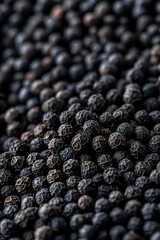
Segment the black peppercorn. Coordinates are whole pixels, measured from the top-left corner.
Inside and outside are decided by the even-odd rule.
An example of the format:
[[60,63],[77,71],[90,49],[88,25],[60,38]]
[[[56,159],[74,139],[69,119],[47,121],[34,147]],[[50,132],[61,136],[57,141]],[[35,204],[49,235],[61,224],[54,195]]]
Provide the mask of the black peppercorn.
[[107,142],[106,138],[101,135],[94,137],[92,141],[92,148],[93,148],[95,152],[102,153],[106,151],[107,149]]

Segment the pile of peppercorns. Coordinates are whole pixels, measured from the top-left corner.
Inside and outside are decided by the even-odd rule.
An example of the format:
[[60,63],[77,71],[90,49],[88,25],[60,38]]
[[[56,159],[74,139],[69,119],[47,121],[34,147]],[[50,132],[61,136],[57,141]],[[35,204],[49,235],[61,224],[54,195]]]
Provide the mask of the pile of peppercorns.
[[12,0],[1,0],[0,5],[0,182],[0,240],[153,240],[160,240],[160,1],[145,0]]

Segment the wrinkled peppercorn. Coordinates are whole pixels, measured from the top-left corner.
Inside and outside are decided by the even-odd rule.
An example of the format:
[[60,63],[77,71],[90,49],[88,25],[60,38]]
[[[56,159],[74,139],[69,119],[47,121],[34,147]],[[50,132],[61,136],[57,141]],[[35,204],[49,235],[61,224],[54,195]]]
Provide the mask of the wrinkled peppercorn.
[[160,206],[159,202],[160,196],[160,95],[160,32],[159,28],[160,18],[160,1],[142,0],[118,0],[114,1],[94,0],[60,0],[55,1],[43,0],[28,1],[24,0],[6,0],[0,2],[0,24],[1,28],[0,51],[0,198],[0,239],[19,240],[75,240],[79,239],[116,240],[160,240]]

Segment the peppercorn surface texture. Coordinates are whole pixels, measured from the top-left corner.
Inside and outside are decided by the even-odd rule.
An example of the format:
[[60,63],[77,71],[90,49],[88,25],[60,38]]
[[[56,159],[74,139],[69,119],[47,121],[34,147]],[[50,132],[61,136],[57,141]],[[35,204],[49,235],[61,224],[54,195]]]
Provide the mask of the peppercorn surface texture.
[[0,0],[0,7],[0,240],[160,240],[160,26],[160,0],[154,0],[13,0]]

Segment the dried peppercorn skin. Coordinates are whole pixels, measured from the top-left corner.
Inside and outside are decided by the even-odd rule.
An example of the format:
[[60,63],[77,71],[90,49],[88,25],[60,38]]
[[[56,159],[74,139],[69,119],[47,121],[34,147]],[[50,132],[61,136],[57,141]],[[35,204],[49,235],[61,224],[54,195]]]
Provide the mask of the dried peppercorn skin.
[[57,1],[41,0],[29,1],[23,0],[5,1],[0,2],[0,20],[1,30],[0,49],[1,53],[0,58],[0,239],[19,240],[75,240],[79,239],[114,240],[159,240],[160,226],[159,222],[160,212],[160,188],[160,88],[160,32],[159,28],[160,18],[160,1],[143,0],[139,1],[121,0],[112,1],[96,0],[65,0]]

